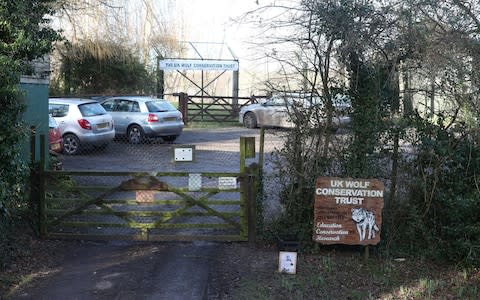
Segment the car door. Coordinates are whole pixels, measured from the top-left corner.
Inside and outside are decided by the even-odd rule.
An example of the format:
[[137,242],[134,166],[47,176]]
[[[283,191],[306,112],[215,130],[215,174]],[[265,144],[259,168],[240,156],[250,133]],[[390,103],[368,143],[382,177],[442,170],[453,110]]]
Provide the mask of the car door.
[[122,102],[126,100],[116,99],[111,99],[103,102],[102,105],[107,112],[111,115],[114,121],[114,125],[116,134],[122,134],[120,135],[126,134],[126,128],[127,124],[126,119],[126,114],[128,111],[128,106],[122,104]]
[[147,118],[146,113],[142,113],[140,107],[139,102],[135,100],[128,100],[128,104],[126,101],[127,107],[128,105],[129,112],[127,120],[127,127],[131,124],[137,124],[141,126],[145,131],[145,128],[143,128],[145,125]]
[[283,99],[279,98],[274,98],[267,102],[263,105],[263,109],[261,111],[262,117],[261,115],[262,122],[264,126],[280,127],[284,127],[285,124],[288,119],[288,115],[287,108]]
[[67,116],[69,111],[69,104],[58,103],[50,102],[49,105],[49,114],[54,118],[58,125],[58,127],[62,133],[67,132],[68,126],[71,126]]

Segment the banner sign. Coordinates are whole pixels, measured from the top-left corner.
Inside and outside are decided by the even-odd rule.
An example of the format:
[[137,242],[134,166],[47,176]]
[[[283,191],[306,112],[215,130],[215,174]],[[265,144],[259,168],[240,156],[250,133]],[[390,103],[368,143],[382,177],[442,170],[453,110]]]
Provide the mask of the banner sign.
[[164,59],[160,61],[160,69],[167,70],[195,70],[218,71],[238,71],[239,67],[238,61],[230,60],[206,60],[184,59]]
[[374,245],[380,241],[380,236],[382,220],[382,211],[384,204],[384,187],[382,182],[378,180],[325,177],[319,177],[316,182],[314,210],[314,225],[313,240],[322,244]]

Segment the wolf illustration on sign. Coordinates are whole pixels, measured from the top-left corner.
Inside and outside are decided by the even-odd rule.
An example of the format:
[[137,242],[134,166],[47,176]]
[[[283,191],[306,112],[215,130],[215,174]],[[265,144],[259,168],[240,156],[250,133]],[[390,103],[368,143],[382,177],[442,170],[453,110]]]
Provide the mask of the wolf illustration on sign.
[[358,231],[360,241],[365,241],[367,229],[368,231],[368,239],[372,239],[375,238],[375,232],[378,232],[379,230],[375,220],[375,215],[374,213],[363,208],[352,208],[352,220],[356,223],[357,233]]

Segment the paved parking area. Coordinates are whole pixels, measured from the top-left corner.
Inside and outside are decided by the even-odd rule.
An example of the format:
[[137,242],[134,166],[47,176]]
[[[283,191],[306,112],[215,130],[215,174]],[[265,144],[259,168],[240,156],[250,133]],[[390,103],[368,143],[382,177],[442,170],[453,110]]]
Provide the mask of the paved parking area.
[[[173,172],[177,171],[198,172],[239,172],[239,142],[241,136],[256,136],[256,149],[258,153],[260,137],[260,130],[237,127],[229,128],[201,129],[194,129],[186,128],[180,137],[174,143],[167,143],[160,139],[152,139],[143,144],[135,145],[130,144],[123,140],[115,140],[105,149],[88,151],[79,155],[72,156],[60,155],[65,170],[74,171],[120,171]],[[195,145],[194,162],[173,162],[173,149],[183,145]],[[282,141],[281,135],[277,135],[278,131],[270,131],[265,138],[265,152],[267,156],[275,147],[281,147]]]

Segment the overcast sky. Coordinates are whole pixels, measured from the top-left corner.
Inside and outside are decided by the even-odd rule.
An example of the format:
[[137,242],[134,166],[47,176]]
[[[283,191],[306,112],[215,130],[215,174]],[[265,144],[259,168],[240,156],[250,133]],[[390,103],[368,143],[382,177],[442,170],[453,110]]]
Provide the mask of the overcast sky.
[[178,13],[182,14],[185,24],[185,30],[181,37],[187,41],[202,42],[215,42],[219,43],[223,42],[227,43],[239,58],[245,58],[249,45],[246,43],[249,39],[252,33],[246,26],[237,24],[234,20],[246,12],[253,9],[258,6],[254,0],[176,0],[177,9]]
[[[172,0],[175,5],[176,14],[181,15],[184,21],[184,29],[178,38],[182,39],[189,42],[197,42],[226,43],[234,53],[239,60],[240,72],[240,88],[241,92],[249,93],[247,90],[258,80],[264,80],[269,67],[265,61],[251,60],[255,57],[262,56],[255,52],[259,50],[251,45],[250,41],[255,34],[255,29],[249,25],[236,22],[237,19],[247,12],[251,11],[259,7],[256,0]],[[209,48],[211,53],[209,58],[227,58],[228,49],[220,49],[214,45],[201,45],[200,43],[199,47]],[[177,26],[183,26],[179,23]]]

